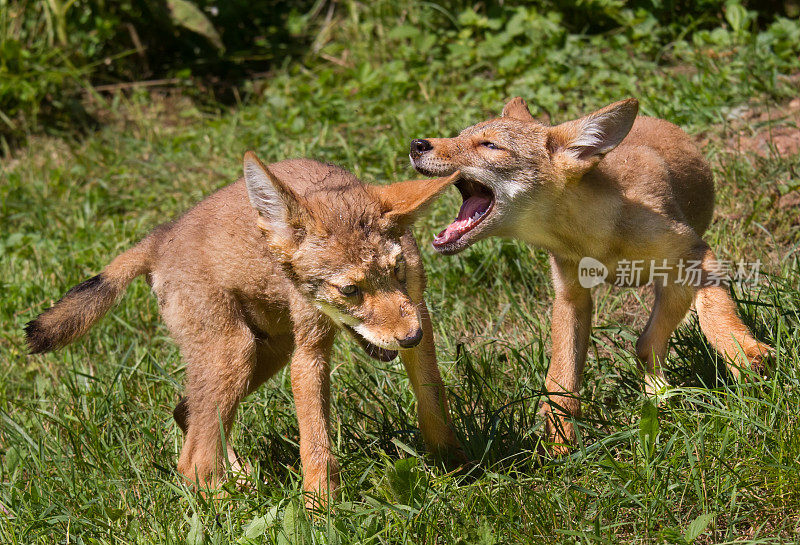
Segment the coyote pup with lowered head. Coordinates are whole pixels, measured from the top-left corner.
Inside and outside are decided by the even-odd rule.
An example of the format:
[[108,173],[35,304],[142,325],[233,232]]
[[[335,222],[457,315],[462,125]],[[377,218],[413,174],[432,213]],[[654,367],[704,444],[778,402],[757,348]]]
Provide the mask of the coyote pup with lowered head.
[[[575,433],[567,415],[578,415],[581,406],[577,398],[589,341],[592,307],[591,282],[582,281],[578,270],[584,258],[600,272],[605,270],[612,281],[621,279],[627,265],[641,264],[640,274],[628,277],[626,285],[643,285],[654,272],[655,303],[648,322],[635,348],[644,370],[646,390],[651,394],[664,379],[660,368],[668,350],[668,340],[694,301],[703,333],[728,362],[731,373],[738,378],[740,367],[758,366],[770,347],[757,341],[736,314],[735,305],[721,281],[722,271],[709,246],[701,238],[713,218],[714,184],[709,166],[685,132],[665,120],[637,116],[639,103],[634,99],[617,102],[584,117],[552,127],[537,123],[519,96],[505,105],[502,116],[467,128],[456,137],[412,141],[410,157],[414,168],[427,175],[445,176],[460,169],[462,176],[456,184],[464,201],[456,220],[433,239],[435,249],[444,254],[454,254],[491,235],[517,238],[549,250],[555,293],[552,322],[552,358],[545,385],[551,401],[543,406],[548,438],[556,443],[555,452],[565,452]],[[685,265],[698,264],[694,283],[681,278]]]
[[332,453],[329,436],[329,358],[334,337],[340,327],[352,335],[372,358],[390,362],[399,352],[417,398],[420,426],[425,440],[434,453],[461,458],[460,448],[451,428],[446,398],[435,358],[433,332],[423,297],[425,278],[420,255],[409,227],[418,213],[458,176],[372,187],[338,167],[300,158],[264,166],[251,151],[244,155],[244,178],[214,193],[177,220],[158,227],[134,247],[116,258],[98,275],[70,289],[61,300],[26,326],[27,338],[32,354],[55,350],[80,337],[109,310],[134,277],[145,274],[158,299],[161,314],[187,363],[186,394],[173,413],[186,438],[177,467],[190,481],[214,487],[220,482],[225,457],[238,466],[234,450],[222,444],[220,425],[228,438],[238,403],[291,360],[291,380],[300,430],[300,447],[305,489],[322,502],[339,486],[338,465]]

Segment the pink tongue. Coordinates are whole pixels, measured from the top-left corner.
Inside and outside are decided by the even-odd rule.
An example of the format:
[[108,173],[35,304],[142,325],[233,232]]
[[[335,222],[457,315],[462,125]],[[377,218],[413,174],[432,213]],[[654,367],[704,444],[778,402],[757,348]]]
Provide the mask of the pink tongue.
[[491,202],[491,197],[484,195],[474,195],[470,197],[463,203],[461,208],[457,217],[457,221],[471,218],[476,212],[480,212],[481,215],[488,209]]
[[[486,212],[491,204],[491,197],[487,195],[473,195],[463,203],[456,220],[434,238],[434,243],[437,245],[447,244],[456,240],[473,227],[482,214]],[[476,212],[479,213],[478,218],[472,219]]]

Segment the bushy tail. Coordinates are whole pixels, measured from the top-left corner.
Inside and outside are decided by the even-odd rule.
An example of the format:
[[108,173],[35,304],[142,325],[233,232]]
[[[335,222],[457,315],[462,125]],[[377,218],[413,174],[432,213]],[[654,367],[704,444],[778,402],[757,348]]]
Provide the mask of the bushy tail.
[[107,313],[134,278],[150,271],[156,232],[152,233],[133,248],[118,256],[99,274],[73,287],[52,307],[46,310],[26,325],[25,330],[29,350],[33,354],[47,352],[61,348],[85,334],[101,317]]

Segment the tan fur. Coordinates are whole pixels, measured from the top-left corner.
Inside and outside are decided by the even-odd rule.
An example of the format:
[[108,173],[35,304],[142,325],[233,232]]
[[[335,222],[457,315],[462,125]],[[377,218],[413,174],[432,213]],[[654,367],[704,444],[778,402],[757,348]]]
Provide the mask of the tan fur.
[[[220,431],[229,437],[238,403],[289,362],[291,366],[291,381],[300,429],[300,448],[306,490],[313,493],[311,501],[323,501],[339,487],[339,468],[329,439],[330,351],[338,329],[347,329],[373,357],[388,359],[399,351],[418,399],[420,427],[431,450],[457,460],[463,458],[451,427],[442,381],[436,363],[431,322],[424,302],[425,276],[417,246],[408,227],[418,212],[456,177],[382,186],[367,186],[346,170],[309,160],[291,160],[265,166],[249,151],[244,160],[245,178],[212,194],[175,222],[159,227],[140,244],[118,257],[76,297],[68,295],[29,326],[38,336],[29,338],[32,348],[54,348],[74,339],[100,318],[134,276],[146,273],[158,300],[161,314],[187,363],[185,396],[173,413],[186,438],[177,467],[194,484],[215,487],[222,477],[226,457],[234,468],[242,465],[231,448],[223,444]],[[87,318],[66,336],[59,334],[59,327],[88,311]],[[358,286],[356,295],[345,295],[340,289],[347,285]]]
[[[650,319],[635,348],[644,369],[646,390],[651,394],[663,381],[661,365],[667,353],[668,340],[694,300],[704,334],[727,361],[732,374],[738,378],[740,368],[759,364],[770,347],[755,340],[738,316],[726,287],[713,284],[712,277],[720,267],[702,236],[712,220],[715,187],[709,166],[686,133],[665,120],[637,116],[638,104],[634,98],[615,103],[582,118],[551,127],[536,122],[519,96],[506,104],[502,116],[465,129],[458,137],[412,141],[412,165],[427,175],[443,176],[460,169],[462,176],[461,184],[477,181],[492,192],[493,204],[471,229],[455,240],[446,239],[437,249],[444,254],[458,253],[478,240],[491,236],[514,237],[550,251],[555,293],[552,324],[552,360],[545,384],[551,401],[543,406],[549,439],[557,443],[574,440],[574,430],[567,416],[580,414],[578,395],[589,340],[592,305],[590,290],[579,284],[578,263],[584,257],[593,257],[608,268],[611,281],[620,273],[620,261],[645,260],[641,284],[649,279],[650,263],[665,264],[669,281],[655,286],[656,298]],[[698,287],[676,282],[680,260],[702,262],[702,279]],[[563,443],[554,450],[565,452]]]

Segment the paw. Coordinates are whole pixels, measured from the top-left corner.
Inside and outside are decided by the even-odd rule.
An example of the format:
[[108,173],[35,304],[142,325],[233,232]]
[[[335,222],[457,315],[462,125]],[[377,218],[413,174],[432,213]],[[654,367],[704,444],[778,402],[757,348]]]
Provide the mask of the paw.
[[479,462],[467,456],[460,447],[449,452],[447,456],[441,458],[445,468],[449,475],[465,477],[473,479],[482,474],[483,470],[480,466]]
[[550,437],[551,444],[547,445],[546,449],[550,456],[555,457],[559,457],[569,455],[572,451],[573,447],[571,446],[572,445],[556,442],[562,440],[558,438]]
[[570,423],[551,414],[545,429],[545,438],[547,442],[546,449],[549,454],[554,457],[558,457],[568,455],[572,450],[575,439],[574,426]]
[[575,434],[574,425],[564,416],[553,413],[549,405],[544,405],[540,412],[546,418],[545,423],[545,440],[549,443],[545,449],[553,456],[561,456],[569,454],[575,441]]
[[441,462],[448,471],[454,471],[470,464],[471,460],[467,456],[458,442],[450,444],[442,445],[437,448],[433,448],[429,447],[431,453],[435,459]]
[[766,362],[773,356],[775,352],[773,348],[766,344],[757,341],[745,351],[745,354],[750,363],[751,369],[756,373],[762,376],[766,376],[769,370]]
[[217,488],[217,481],[213,469],[213,464],[207,460],[182,459],[178,461],[177,469],[184,483],[198,492],[202,495],[206,495],[204,492]]
[[323,496],[317,492],[309,491],[305,491],[305,501],[304,506],[307,511],[312,514],[319,513],[323,513],[327,511],[327,507],[330,499],[327,495]]
[[249,485],[249,481],[248,477],[252,474],[252,468],[251,464],[238,455],[238,454],[232,446],[228,445],[227,450],[227,454],[230,471],[230,479],[234,481],[238,487],[246,487]]
[[325,511],[330,501],[336,498],[340,487],[339,471],[338,462],[332,461],[325,467],[320,470],[307,473],[304,479],[305,506],[310,512],[319,511]]
[[644,381],[644,388],[646,396],[652,399],[655,404],[658,405],[665,399],[670,387],[669,384],[662,374],[646,373]]
[[737,352],[731,356],[727,366],[729,372],[734,379],[740,382],[760,378],[766,378],[771,373],[773,364],[775,363],[774,358],[775,351],[772,347],[764,343],[759,342],[751,338],[739,348],[737,345]]

